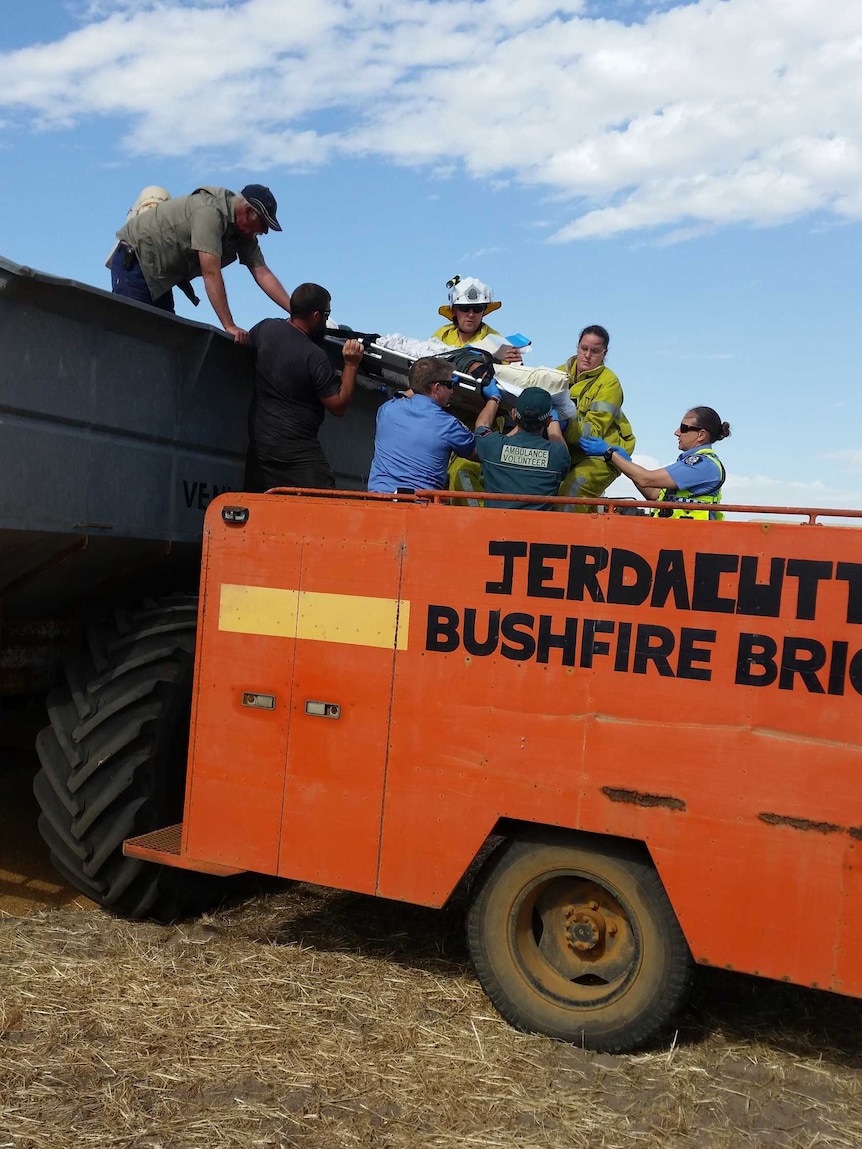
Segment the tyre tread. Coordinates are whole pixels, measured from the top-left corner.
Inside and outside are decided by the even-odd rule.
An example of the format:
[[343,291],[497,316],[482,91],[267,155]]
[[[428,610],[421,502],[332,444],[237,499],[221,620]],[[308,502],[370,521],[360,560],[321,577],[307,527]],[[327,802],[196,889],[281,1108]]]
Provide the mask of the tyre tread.
[[81,892],[118,914],[168,921],[200,912],[222,898],[227,885],[218,879],[123,856],[123,840],[180,820],[198,601],[190,596],[172,596],[158,602],[149,599],[138,609],[120,610],[85,627],[86,646],[66,661],[66,684],[53,690],[48,700],[50,726],[41,732],[36,744],[41,766],[33,786],[41,811],[38,825],[58,871]]

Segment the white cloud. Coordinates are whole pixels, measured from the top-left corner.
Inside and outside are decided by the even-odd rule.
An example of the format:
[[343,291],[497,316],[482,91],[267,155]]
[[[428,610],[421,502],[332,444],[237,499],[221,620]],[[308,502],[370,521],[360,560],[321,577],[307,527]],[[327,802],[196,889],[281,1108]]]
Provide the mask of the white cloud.
[[628,21],[595,17],[585,0],[316,0],[312,5],[287,5],[281,0],[89,0],[79,9],[85,24],[61,40],[1,54],[0,129],[11,134],[13,124],[67,130],[92,117],[118,117],[128,125],[124,148],[156,157],[216,148],[254,170],[324,165],[340,155],[373,156],[401,164],[460,170],[497,187],[511,178],[542,188],[569,210],[569,222],[553,224],[557,242],[648,230],[665,243],[681,242],[725,224],[775,225],[809,213],[837,220],[862,218],[862,6],[839,0],[701,0],[680,6],[616,4]]
[[840,469],[845,473],[855,473],[862,472],[862,450],[846,449],[833,452],[829,452],[824,457],[831,460],[835,460],[841,464]]
[[491,246],[482,247],[470,252],[463,253],[458,258],[457,262],[465,262],[477,261],[488,256],[500,254],[504,253],[507,249],[503,247],[491,245]]
[[[817,508],[837,510],[857,510],[860,503],[860,491],[834,487],[820,481],[784,480],[757,474],[752,476],[736,475],[730,473],[723,489],[723,497],[726,502],[742,505],[805,508]],[[819,521],[862,527],[862,518],[840,518],[824,517]],[[750,517],[763,517],[756,514]]]
[[722,492],[724,499],[733,503],[760,505],[833,508],[856,508],[860,504],[859,491],[835,487],[818,480],[785,480],[757,474],[751,476],[735,474],[730,472]]

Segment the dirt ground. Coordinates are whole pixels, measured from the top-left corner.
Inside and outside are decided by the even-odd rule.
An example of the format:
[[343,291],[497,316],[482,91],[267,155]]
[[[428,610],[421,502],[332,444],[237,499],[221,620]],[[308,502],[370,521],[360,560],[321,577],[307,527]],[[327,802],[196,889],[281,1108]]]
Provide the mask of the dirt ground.
[[463,904],[437,912],[301,885],[288,885],[185,926],[167,927],[119,921],[93,908],[55,880],[22,814],[23,782],[8,769],[0,777],[19,814],[0,820],[0,891],[15,914],[0,913],[0,1149],[206,1149],[374,1147],[576,1147],[580,1149],[741,1149],[746,1146],[857,1149],[862,1142],[862,1003],[737,975],[703,971],[678,1026],[650,1050],[629,1056],[598,1055],[513,1030],[496,1015],[469,969],[463,936]]

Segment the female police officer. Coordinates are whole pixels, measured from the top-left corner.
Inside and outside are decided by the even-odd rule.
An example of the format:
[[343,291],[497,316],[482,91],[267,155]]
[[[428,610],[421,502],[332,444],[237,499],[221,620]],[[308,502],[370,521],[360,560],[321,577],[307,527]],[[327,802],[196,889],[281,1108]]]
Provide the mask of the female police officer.
[[633,462],[628,454],[620,447],[608,445],[603,439],[588,435],[580,439],[580,447],[588,456],[604,458],[605,462],[630,478],[646,499],[687,504],[677,507],[651,510],[652,516],[719,520],[724,517],[718,506],[721,500],[721,490],[726,478],[725,468],[712,448],[712,444],[728,437],[731,429],[711,407],[700,406],[688,410],[675,432],[681,454],[676,461],[662,468],[649,470]]

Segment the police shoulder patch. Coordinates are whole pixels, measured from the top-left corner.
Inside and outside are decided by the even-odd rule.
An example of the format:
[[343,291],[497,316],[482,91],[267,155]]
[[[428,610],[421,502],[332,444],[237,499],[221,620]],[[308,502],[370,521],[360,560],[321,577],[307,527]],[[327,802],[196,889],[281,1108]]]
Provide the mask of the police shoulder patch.
[[685,457],[683,461],[686,465],[695,465],[701,462],[703,456],[698,454],[694,454]]

